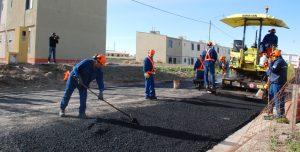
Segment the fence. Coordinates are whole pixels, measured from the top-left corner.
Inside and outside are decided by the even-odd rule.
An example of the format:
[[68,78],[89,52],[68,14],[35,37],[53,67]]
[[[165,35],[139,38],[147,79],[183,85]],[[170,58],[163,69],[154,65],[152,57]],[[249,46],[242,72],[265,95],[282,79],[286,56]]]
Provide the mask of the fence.
[[[237,140],[236,145],[229,150],[231,151],[286,151],[287,147],[285,141],[295,141],[299,140],[299,125],[295,124],[300,121],[300,95],[299,82],[300,72],[299,67],[294,74],[293,78],[286,82],[281,89],[275,96],[274,98],[268,101],[268,104],[262,111],[252,122],[248,124],[242,132],[242,136]],[[277,118],[273,117],[275,112],[276,108],[274,108],[275,103],[274,103],[276,99],[284,99],[285,107],[285,118]],[[271,118],[270,120],[265,118]]]

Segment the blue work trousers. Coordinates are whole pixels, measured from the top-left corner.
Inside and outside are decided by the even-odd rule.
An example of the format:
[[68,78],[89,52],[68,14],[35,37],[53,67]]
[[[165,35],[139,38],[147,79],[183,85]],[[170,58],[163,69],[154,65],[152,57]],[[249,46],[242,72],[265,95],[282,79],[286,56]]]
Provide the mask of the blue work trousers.
[[[214,88],[215,86],[215,63],[213,62],[209,62],[211,63],[205,64],[204,69],[204,78],[205,84],[207,87],[211,84]],[[208,72],[210,72],[210,81],[209,83],[208,76]]]
[[81,114],[85,113],[86,107],[87,93],[87,89],[82,86],[79,85],[76,80],[71,77],[70,78],[71,74],[68,79],[67,81],[66,88],[64,95],[61,101],[60,107],[63,111],[67,107],[72,94],[75,88],[78,88],[80,97],[80,102],[79,113]]
[[285,104],[283,94],[282,95],[278,95],[278,93],[280,90],[282,86],[283,85],[275,84],[271,84],[270,87],[270,99],[271,101],[274,97],[276,98],[272,101],[274,101],[277,113],[277,116],[282,117],[283,117],[285,112],[284,108]]
[[154,75],[152,73],[148,79],[145,78],[145,96],[148,97],[154,97],[156,96],[155,91],[154,79]]
[[51,61],[51,57],[53,54],[53,59],[55,63],[56,61],[56,57],[55,59],[56,55],[56,48],[54,47],[49,47],[49,52],[48,59],[49,63]]
[[196,79],[203,79],[204,75],[204,71],[200,70],[197,70]]

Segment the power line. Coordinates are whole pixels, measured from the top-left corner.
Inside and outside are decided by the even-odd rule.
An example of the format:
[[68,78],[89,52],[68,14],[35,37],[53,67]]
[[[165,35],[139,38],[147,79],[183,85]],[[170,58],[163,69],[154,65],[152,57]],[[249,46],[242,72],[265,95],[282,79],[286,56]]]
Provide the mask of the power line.
[[[189,17],[188,17],[178,14],[165,10],[158,8],[148,4],[146,4],[136,0],[130,0],[133,2],[149,7],[165,13],[166,13],[179,17],[189,20],[206,24],[210,24],[210,23],[205,21],[196,19]],[[234,37],[222,30],[222,29],[211,23],[213,26],[214,27],[218,30],[222,32],[227,36],[233,39],[235,39]]]
[[209,24],[209,22],[204,21],[196,19],[195,19],[188,17],[178,14],[164,10],[150,5],[134,0],[130,0],[132,1],[148,7],[151,7],[152,8],[160,11],[163,12],[173,15],[183,18],[194,21],[202,23]]
[[213,26],[217,29],[222,32],[229,37],[233,39],[237,39],[226,32],[224,31],[223,30],[212,23],[212,27]]

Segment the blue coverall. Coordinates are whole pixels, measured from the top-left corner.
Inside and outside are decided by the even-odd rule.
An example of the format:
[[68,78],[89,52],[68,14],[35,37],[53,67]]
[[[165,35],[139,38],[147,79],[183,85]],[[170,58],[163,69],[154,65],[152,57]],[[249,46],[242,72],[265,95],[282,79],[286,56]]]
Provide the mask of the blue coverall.
[[265,51],[270,48],[273,46],[271,45],[276,45],[277,47],[278,41],[278,37],[274,34],[276,33],[271,32],[271,33],[265,35],[265,36],[262,41],[262,49],[264,49],[260,51]]
[[277,94],[285,83],[286,83],[287,79],[287,69],[288,65],[287,64],[281,56],[279,56],[271,63],[269,67],[270,81],[270,100],[271,100],[276,96],[277,96],[275,100],[274,100],[277,113],[277,116],[281,117],[284,116],[285,110],[284,112],[285,101],[284,103],[284,98],[281,94],[281,96],[278,96]]
[[211,80],[210,82],[212,85],[214,89],[215,87],[215,62],[217,59],[217,53],[214,48],[211,48],[209,52],[209,54],[212,60],[209,60],[205,59],[207,54],[207,50],[204,50],[202,54],[202,58],[204,62],[204,77],[206,88],[208,88],[209,87],[208,72],[210,72],[210,76]]
[[74,76],[81,79],[83,84],[86,86],[89,86],[89,83],[95,79],[96,79],[98,85],[99,91],[101,94],[104,90],[103,73],[101,68],[96,68],[94,64],[94,60],[92,59],[84,59],[74,67],[70,74],[68,78],[64,95],[61,101],[60,108],[64,111],[68,104],[72,94],[75,88],[79,89],[80,101],[79,114],[85,114],[86,107],[87,93],[87,89],[85,88],[76,81],[73,77]]
[[[145,97],[147,98],[156,97],[155,89],[154,80],[154,74],[150,74],[150,77],[149,78],[145,78]],[[154,68],[151,62],[148,58],[147,56],[144,60],[144,65],[143,69],[144,73],[151,71],[152,71],[153,67]]]
[[[199,70],[199,69],[202,65],[202,63],[199,58],[198,58],[194,66],[194,71],[196,71],[197,72],[196,77],[196,79],[203,79],[204,75],[204,63],[203,66],[203,70]],[[204,61],[203,59],[202,61]]]
[[[229,63],[225,61],[224,69],[226,70],[226,77],[230,76],[229,75]],[[222,73],[223,75],[223,71],[222,66],[223,62],[219,61],[219,67],[222,71]]]

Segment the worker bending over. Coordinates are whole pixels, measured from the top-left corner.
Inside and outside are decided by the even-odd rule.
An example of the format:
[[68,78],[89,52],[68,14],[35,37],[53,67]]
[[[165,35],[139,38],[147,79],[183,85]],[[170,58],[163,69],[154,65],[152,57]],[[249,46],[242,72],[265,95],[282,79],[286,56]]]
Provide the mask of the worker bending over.
[[89,86],[90,82],[96,79],[98,86],[99,90],[99,94],[98,98],[102,100],[103,100],[103,93],[104,89],[103,74],[102,68],[105,64],[106,62],[106,58],[104,55],[100,54],[96,54],[93,58],[94,59],[85,59],[83,60],[74,67],[69,76],[67,80],[65,92],[60,104],[60,109],[59,116],[64,118],[65,114],[65,110],[68,105],[69,101],[74,90],[76,88],[79,90],[80,100],[79,114],[79,118],[86,118],[86,112],[85,114],[86,108],[87,92],[87,88],[83,86]]
[[224,77],[228,76],[228,71],[229,73],[228,69],[229,65],[227,61],[226,62],[226,57],[224,56],[220,56],[219,61],[219,67],[221,70],[221,72]]
[[197,79],[203,79],[204,75],[204,62],[201,54],[200,56],[197,60],[194,66],[194,71],[196,80]]

